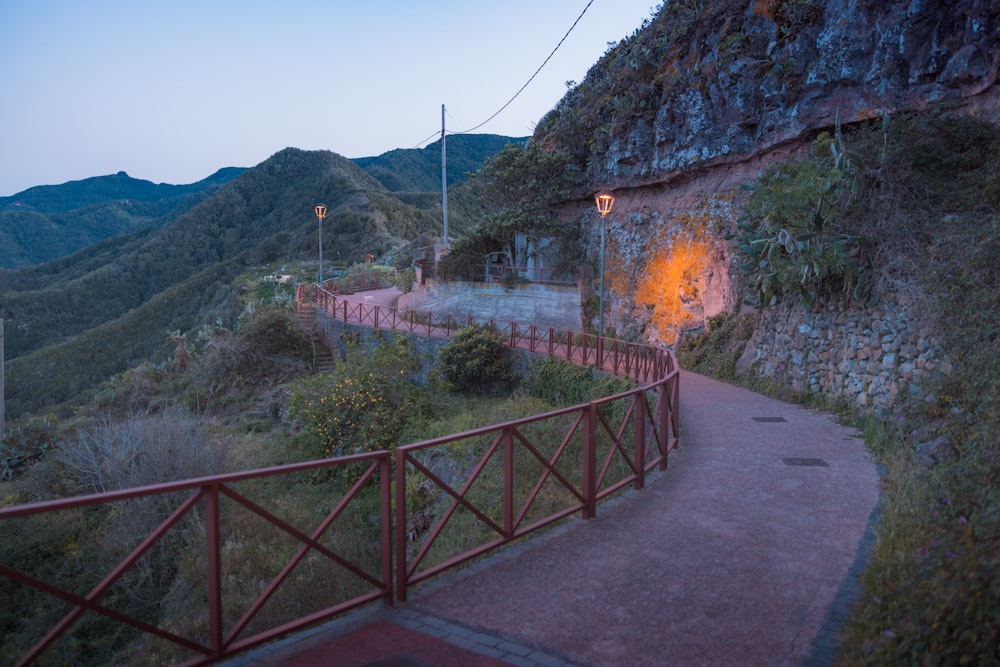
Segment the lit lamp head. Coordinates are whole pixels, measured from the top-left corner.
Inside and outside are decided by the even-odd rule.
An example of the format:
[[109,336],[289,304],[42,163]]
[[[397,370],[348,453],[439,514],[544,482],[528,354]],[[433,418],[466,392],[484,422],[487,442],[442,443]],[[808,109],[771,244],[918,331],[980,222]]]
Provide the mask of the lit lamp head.
[[315,205],[315,213],[318,218],[322,220],[326,217],[327,209],[327,205],[320,203]]
[[614,195],[611,192],[603,191],[596,194],[595,198],[596,206],[603,219],[610,212],[614,203],[615,199]]

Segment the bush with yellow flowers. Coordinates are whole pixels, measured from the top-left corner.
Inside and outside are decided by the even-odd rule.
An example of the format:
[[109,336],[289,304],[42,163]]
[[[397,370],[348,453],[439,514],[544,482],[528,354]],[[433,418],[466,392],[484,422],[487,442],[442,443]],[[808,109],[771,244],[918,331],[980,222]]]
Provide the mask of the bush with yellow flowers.
[[[406,415],[411,412],[410,399],[415,393],[410,375],[417,368],[417,356],[405,339],[384,341],[373,351],[355,349],[331,371],[297,382],[292,389],[289,407],[289,416],[298,429],[297,439],[305,458],[324,458],[350,455],[394,448]],[[359,465],[333,469],[333,476],[351,484],[365,468]]]

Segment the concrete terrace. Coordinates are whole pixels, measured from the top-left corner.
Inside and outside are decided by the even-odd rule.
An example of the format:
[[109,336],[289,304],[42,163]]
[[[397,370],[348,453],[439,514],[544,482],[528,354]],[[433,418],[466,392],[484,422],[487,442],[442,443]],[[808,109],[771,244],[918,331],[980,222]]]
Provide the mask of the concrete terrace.
[[857,578],[872,542],[879,493],[877,471],[861,440],[827,415],[772,399],[695,374],[681,374],[680,449],[671,454],[669,470],[650,479],[643,491],[629,491],[599,507],[595,520],[575,520],[414,590],[406,603],[368,609],[258,649],[224,664],[238,666],[442,667],[516,665],[598,667],[684,665],[829,665],[835,656],[838,633],[858,593]]

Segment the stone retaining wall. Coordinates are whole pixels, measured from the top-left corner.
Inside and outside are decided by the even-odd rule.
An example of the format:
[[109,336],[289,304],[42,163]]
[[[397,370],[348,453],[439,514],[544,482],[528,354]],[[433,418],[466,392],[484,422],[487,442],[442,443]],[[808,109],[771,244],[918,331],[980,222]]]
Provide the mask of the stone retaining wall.
[[795,305],[783,304],[757,312],[755,332],[737,365],[738,370],[745,371],[755,367],[758,374],[774,378],[798,390],[846,400],[854,405],[871,408],[878,412],[891,409],[911,399],[934,401],[928,382],[934,373],[949,373],[952,365],[927,326],[921,324],[904,307],[888,304],[868,309],[831,303],[824,309],[807,312]]

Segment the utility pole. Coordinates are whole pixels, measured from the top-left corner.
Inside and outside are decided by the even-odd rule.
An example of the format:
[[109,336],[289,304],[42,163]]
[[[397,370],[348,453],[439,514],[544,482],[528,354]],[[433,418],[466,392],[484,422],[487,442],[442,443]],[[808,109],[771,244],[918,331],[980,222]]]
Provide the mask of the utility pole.
[[0,317],[0,440],[4,435],[5,413],[5,393],[4,378],[5,374],[4,339],[4,319]]
[[445,120],[445,105],[442,103],[442,119],[441,142],[442,158],[441,162],[442,166],[442,198],[443,220],[443,240],[446,245],[448,242],[448,219],[447,196],[446,161],[446,143]]

